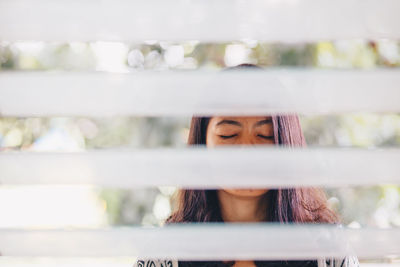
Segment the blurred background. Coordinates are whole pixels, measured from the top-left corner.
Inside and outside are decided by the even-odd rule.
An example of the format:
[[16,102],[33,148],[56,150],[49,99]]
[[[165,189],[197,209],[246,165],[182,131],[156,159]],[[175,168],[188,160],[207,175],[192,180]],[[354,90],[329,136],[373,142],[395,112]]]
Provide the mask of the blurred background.
[[[195,41],[176,43],[151,41],[140,44],[113,42],[102,42],[84,43],[0,42],[0,71],[91,71],[125,73],[133,73],[147,71],[190,71],[202,69],[217,70],[244,63],[257,64],[265,68],[283,68],[356,69],[395,68],[400,66],[400,42],[385,40],[368,41],[356,40],[302,44],[262,43],[252,40],[244,40],[239,42],[212,44]],[[131,190],[88,186],[0,186],[0,227],[48,228],[75,227],[95,228],[107,226],[138,225],[162,225],[163,220],[169,216],[173,207],[172,199],[176,191],[176,187],[162,187]],[[0,117],[0,153],[11,151],[75,151],[128,148],[154,148],[165,147],[176,148],[186,146],[190,117],[184,117],[74,117],[22,118]],[[329,115],[314,115],[300,114],[301,122],[309,147],[356,147],[369,149],[400,147],[400,113],[348,113]],[[357,228],[363,226],[400,227],[400,187],[396,185],[381,185],[370,187],[327,188],[329,203],[340,215],[344,224]],[[106,265],[108,261],[96,262],[91,261],[90,266]],[[14,259],[6,264],[19,265],[18,260]],[[46,266],[46,260],[37,260],[39,265]],[[396,262],[395,258],[381,260],[385,262]],[[111,261],[110,265],[117,266],[119,262]],[[63,264],[68,265],[67,259]]]

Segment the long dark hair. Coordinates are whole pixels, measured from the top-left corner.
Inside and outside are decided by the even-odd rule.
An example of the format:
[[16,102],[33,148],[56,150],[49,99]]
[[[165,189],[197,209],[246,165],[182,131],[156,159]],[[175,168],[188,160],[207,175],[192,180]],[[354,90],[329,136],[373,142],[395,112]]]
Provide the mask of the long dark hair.
[[[265,195],[265,200],[268,204],[266,212],[267,221],[285,223],[337,223],[338,219],[335,213],[327,207],[327,203],[325,194],[322,189],[313,187],[301,188],[277,189],[269,190]],[[204,190],[182,189],[178,192],[177,204],[175,212],[167,219],[166,223],[199,222],[223,222],[219,207],[219,202],[217,196],[217,190]],[[305,141],[297,115],[281,115],[279,116],[272,116],[275,144],[291,147],[301,147],[305,146]],[[207,128],[210,118],[208,117],[193,117],[191,123],[188,141],[188,145],[205,145]]]
[[[266,221],[284,223],[338,223],[338,217],[332,210],[327,207],[327,202],[325,194],[322,189],[313,187],[305,188],[273,189],[267,192],[264,196],[264,201],[268,202],[266,213]],[[204,190],[180,189],[177,196],[176,210],[173,213],[166,221],[167,224],[174,223],[208,222],[223,222],[216,190]],[[277,116],[272,116],[275,144],[291,147],[302,147],[306,145],[299,121],[297,115],[281,115]],[[206,133],[210,117],[193,117],[191,122],[188,141],[188,145],[206,145]],[[256,261],[256,266],[316,266],[316,261],[286,261],[282,262],[262,261]],[[226,266],[233,265],[234,262],[227,263],[217,262],[183,262],[179,261],[180,266]]]
[[[321,188],[309,187],[305,188],[271,189],[263,196],[266,203],[268,203],[265,217],[268,222],[291,223],[339,223],[338,217],[327,205],[327,200],[324,192]],[[175,210],[170,217],[166,220],[166,224],[177,223],[206,222],[223,222],[221,214],[219,201],[217,195],[217,190],[204,190],[180,189],[177,196]],[[272,116],[275,144],[290,147],[304,147],[306,144],[300,124],[299,119],[297,115],[278,115]],[[199,146],[206,145],[206,138],[207,128],[211,117],[192,117],[188,140],[188,145],[193,146]],[[304,262],[271,262],[266,262],[256,261],[256,266],[316,266],[316,261]],[[179,262],[180,266],[225,266],[233,265],[234,261],[227,264],[220,262]]]

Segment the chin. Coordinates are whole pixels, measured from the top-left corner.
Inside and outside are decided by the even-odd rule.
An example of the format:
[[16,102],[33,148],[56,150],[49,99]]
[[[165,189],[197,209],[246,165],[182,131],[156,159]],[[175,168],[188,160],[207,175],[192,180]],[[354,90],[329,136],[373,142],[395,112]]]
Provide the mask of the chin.
[[240,197],[258,197],[264,194],[269,190],[266,189],[223,189],[223,190],[232,195],[234,195]]

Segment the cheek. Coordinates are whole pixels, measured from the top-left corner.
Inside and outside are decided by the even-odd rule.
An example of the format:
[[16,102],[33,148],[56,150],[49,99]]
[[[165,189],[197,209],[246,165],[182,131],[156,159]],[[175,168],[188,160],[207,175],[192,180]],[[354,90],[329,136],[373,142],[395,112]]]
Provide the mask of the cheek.
[[274,145],[275,144],[275,140],[273,139],[269,139],[267,140],[262,140],[258,142],[261,144],[270,145]]

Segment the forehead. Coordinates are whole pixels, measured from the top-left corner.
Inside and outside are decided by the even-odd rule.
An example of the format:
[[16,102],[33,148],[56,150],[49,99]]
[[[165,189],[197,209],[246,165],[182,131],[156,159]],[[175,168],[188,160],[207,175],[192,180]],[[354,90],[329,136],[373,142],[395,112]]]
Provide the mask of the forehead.
[[267,120],[272,120],[272,117],[270,116],[215,116],[217,117],[212,117],[210,120],[210,124],[216,125],[219,122],[226,120],[229,121],[236,121],[245,126],[246,125],[251,125],[256,123],[260,121]]

